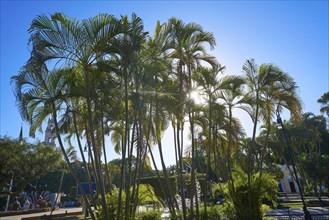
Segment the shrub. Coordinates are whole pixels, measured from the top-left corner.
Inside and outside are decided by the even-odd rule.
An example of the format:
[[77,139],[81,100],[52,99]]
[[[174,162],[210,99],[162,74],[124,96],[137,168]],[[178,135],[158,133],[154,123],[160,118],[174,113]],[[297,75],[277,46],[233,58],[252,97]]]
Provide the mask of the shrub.
[[201,220],[218,220],[223,219],[224,214],[220,208],[220,207],[216,205],[217,206],[208,206],[206,207],[207,211],[207,216],[205,213],[204,207],[201,207],[199,208],[200,212]]
[[[141,184],[151,185],[154,189],[158,189],[155,192],[157,197],[164,201],[168,198],[169,192],[168,186],[167,184],[163,184],[164,189],[165,187],[164,192],[162,189],[159,182],[166,183],[164,176],[163,178],[162,176],[159,180],[158,177],[147,177],[145,178],[141,178]],[[177,185],[175,177],[169,177],[169,182],[171,186],[171,189],[176,189],[177,187]]]
[[219,212],[222,213],[223,213],[223,217],[225,217],[222,219],[228,219],[232,220],[237,219],[236,211],[235,210],[234,205],[230,202],[225,202],[225,203],[219,206]]
[[252,175],[250,181],[250,188],[248,185],[248,179],[247,174],[243,172],[241,168],[237,167],[234,173],[234,190],[231,184],[227,184],[224,191],[229,201],[233,204],[237,218],[237,219],[242,220],[246,219],[247,220],[252,219],[257,220],[261,220],[264,213],[265,209],[262,209],[262,201],[267,201],[270,205],[276,206],[277,186],[277,182],[274,176],[269,174],[264,173],[261,177],[257,174]]
[[139,214],[139,218],[137,219],[142,220],[161,220],[161,212],[154,210],[150,211],[143,212]]
[[[115,189],[110,191],[112,192],[111,193],[106,195],[106,202],[108,209],[110,219],[116,219],[117,217],[118,208],[118,204],[119,190]],[[122,192],[122,196],[121,207],[122,207],[120,211],[121,212],[121,216],[123,216],[124,213],[123,213],[125,206],[125,201],[126,197],[125,192]],[[103,220],[103,211],[101,206],[98,207],[98,212],[96,212],[97,219],[99,220]]]

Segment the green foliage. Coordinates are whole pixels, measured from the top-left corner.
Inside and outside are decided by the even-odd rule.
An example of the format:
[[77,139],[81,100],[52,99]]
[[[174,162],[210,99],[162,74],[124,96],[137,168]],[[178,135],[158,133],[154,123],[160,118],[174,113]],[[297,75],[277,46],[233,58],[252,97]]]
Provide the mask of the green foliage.
[[308,155],[304,155],[302,158],[302,162],[304,170],[308,178],[308,179],[313,187],[318,187],[324,182],[328,187],[329,185],[329,155],[320,155],[317,153],[312,153]]
[[[152,186],[144,184],[141,184],[139,187],[138,201],[138,205],[142,205],[148,202],[156,202],[163,205],[163,203],[160,198],[157,197]],[[119,190],[115,189],[106,195],[106,202],[108,209],[110,219],[117,219],[118,211],[118,202]],[[138,217],[141,219],[159,219],[154,217],[156,217],[158,213],[155,211],[153,212],[146,212],[143,214],[144,218]],[[125,192],[123,190],[120,212],[121,210],[121,215],[122,217],[124,213],[126,196]],[[97,219],[101,219],[100,220],[104,219],[103,211],[101,206],[98,207]]]
[[[106,202],[108,209],[110,219],[114,220],[117,219],[117,215],[119,210],[121,212],[121,216],[123,216],[124,211],[125,207],[125,202],[126,196],[124,192],[122,192],[121,208],[122,209],[118,210],[118,203],[119,192],[116,188],[106,195]],[[104,220],[104,212],[102,206],[98,206],[98,211],[96,214],[98,220]]]
[[155,202],[164,206],[164,203],[162,199],[155,193],[154,189],[151,185],[145,184],[141,184],[139,185],[138,198],[138,204],[141,205],[145,204],[149,202]]
[[203,220],[217,220],[224,219],[224,214],[221,208],[222,207],[215,205],[217,206],[208,206],[206,207],[207,211],[207,216],[205,213],[204,207],[201,207],[199,208],[200,212],[200,219]]
[[317,100],[317,102],[321,104],[320,112],[325,113],[326,113],[329,118],[329,92],[327,92],[323,94],[320,99]]
[[141,220],[161,220],[161,212],[159,211],[154,210],[150,211],[142,212],[138,215],[138,219]]
[[229,201],[219,206],[220,213],[221,211],[225,217],[224,220],[225,218],[228,219],[233,220],[238,219],[237,217],[236,210],[233,204]]
[[236,171],[233,173],[234,183],[234,190],[231,184],[226,184],[224,191],[226,195],[228,200],[233,204],[237,218],[242,220],[245,219],[262,219],[264,209],[262,209],[262,200],[266,200],[273,204],[273,206],[276,206],[277,182],[274,176],[270,174],[264,174],[260,177],[258,173],[251,176],[250,187],[248,185],[248,179],[247,174],[242,171],[239,167],[236,167]]
[[[169,190],[167,185],[166,184],[162,184],[163,187],[165,188],[164,191],[162,189],[160,185],[160,182],[165,183],[165,178],[161,176],[159,180],[157,177],[145,177],[147,178],[142,178],[140,183],[142,184],[146,184],[151,186],[155,189],[157,189],[155,192],[156,196],[162,200],[164,201],[168,196],[169,198]],[[176,179],[175,177],[169,177],[169,181],[173,190],[177,188]]]
[[[63,171],[62,169],[58,169],[56,170],[48,173],[39,180],[45,182],[46,182],[48,186],[47,187],[47,191],[53,192],[57,193],[60,182],[61,176]],[[64,176],[62,184],[61,191],[65,193],[66,194],[70,194],[70,188],[77,185],[71,172],[65,170]],[[86,172],[84,168],[82,167],[83,165],[80,161],[76,161],[72,164],[75,166],[75,171],[81,182],[88,182],[88,180]],[[63,167],[63,165],[60,166]]]
[[71,199],[72,197],[72,199],[76,197],[77,191],[77,186],[74,186],[70,187],[70,192],[69,195]]
[[13,176],[13,181],[15,186],[14,189],[18,193],[27,185],[38,179],[58,167],[61,160],[61,155],[59,151],[55,148],[51,146],[44,145],[43,143],[31,144],[25,142],[21,142],[9,138],[5,138],[0,140],[0,156],[1,160],[0,169],[0,189],[1,191],[8,186],[9,181]]

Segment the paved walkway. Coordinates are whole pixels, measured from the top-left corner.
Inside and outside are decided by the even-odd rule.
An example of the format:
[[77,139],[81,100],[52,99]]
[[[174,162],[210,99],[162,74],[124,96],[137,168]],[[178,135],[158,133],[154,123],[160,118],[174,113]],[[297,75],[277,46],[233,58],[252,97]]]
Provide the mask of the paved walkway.
[[[303,209],[301,208],[288,208],[284,209],[274,209],[269,211],[266,216],[273,217],[291,216],[292,217],[294,216],[299,217],[303,215]],[[314,216],[328,216],[328,220],[329,218],[329,207],[308,207],[307,209],[313,217]]]
[[[47,212],[43,212],[27,214],[18,215],[12,216],[0,217],[1,220],[21,220],[23,218],[35,217],[47,215],[50,215],[51,212],[49,211]],[[77,208],[61,208],[57,210],[53,211],[53,213],[52,215],[68,213],[82,212],[82,208],[80,207]]]
[[[271,217],[301,217],[303,214],[303,210],[300,208],[288,208],[286,209],[274,209],[269,211],[266,216]],[[37,217],[37,216],[50,215],[50,211],[46,212],[37,213],[18,215],[12,216],[0,217],[1,220],[21,220],[22,218]],[[308,210],[312,216],[327,216],[329,220],[329,207],[307,207]],[[53,212],[53,215],[59,214],[70,213],[81,212],[83,208],[80,207],[76,208],[62,208]]]

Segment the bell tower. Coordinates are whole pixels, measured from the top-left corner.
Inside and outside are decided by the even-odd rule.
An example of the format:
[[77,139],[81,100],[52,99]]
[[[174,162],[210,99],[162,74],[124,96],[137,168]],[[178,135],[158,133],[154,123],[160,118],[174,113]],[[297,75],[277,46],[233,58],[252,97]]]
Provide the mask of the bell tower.
[[49,119],[48,122],[47,129],[46,127],[45,135],[44,144],[49,145],[55,146],[55,138],[56,140],[55,127],[54,121],[53,119]]

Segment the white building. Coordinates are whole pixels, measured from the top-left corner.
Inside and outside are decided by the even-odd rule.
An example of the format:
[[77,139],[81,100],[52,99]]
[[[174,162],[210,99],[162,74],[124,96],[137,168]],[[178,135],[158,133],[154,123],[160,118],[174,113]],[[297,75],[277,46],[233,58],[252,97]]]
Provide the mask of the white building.
[[[279,190],[283,192],[290,193],[298,193],[300,192],[297,184],[295,180],[292,175],[294,175],[293,172],[293,167],[290,165],[289,167],[292,172],[290,172],[287,166],[288,165],[279,165],[282,172],[283,172],[283,176],[284,175],[282,180],[280,180],[279,185]],[[300,177],[298,174],[298,178],[300,179]]]

